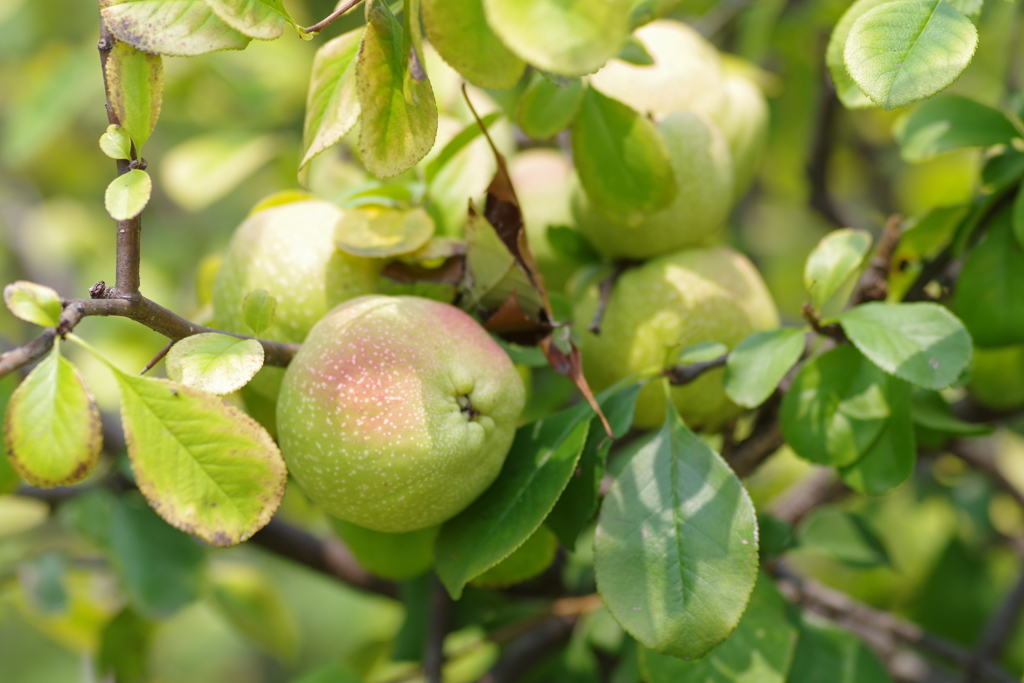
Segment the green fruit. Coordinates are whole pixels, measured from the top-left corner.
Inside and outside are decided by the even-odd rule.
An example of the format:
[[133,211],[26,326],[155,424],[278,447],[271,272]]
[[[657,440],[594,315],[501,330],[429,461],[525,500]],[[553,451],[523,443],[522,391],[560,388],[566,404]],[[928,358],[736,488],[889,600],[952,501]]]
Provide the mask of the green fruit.
[[290,472],[309,497],[331,515],[376,531],[399,533],[436,525],[455,515],[482,493],[497,477],[512,441],[525,398],[522,380],[508,356],[472,318],[455,307],[428,299],[372,295],[355,299],[335,308],[314,327],[286,372],[278,404],[277,419],[280,447]]
[[335,518],[329,518],[333,530],[340,537],[362,567],[376,576],[394,580],[407,580],[423,574],[433,565],[434,555],[434,543],[441,527],[435,526],[404,533],[389,533],[374,531],[358,525]]
[[[597,286],[591,287],[576,305],[573,317],[580,337],[584,371],[591,388],[597,393],[625,377],[663,367],[669,348],[684,348],[706,342],[717,342],[731,348],[752,332],[778,327],[778,312],[758,272],[746,257],[728,247],[717,246],[676,252],[626,271],[614,285],[598,336],[586,330],[598,305]],[[670,389],[673,401],[684,421],[695,430],[718,431],[742,411],[726,397],[722,384],[723,369],[708,372],[690,384]],[[639,395],[633,425],[643,429],[659,427],[665,419],[666,398],[660,380],[645,387]]]
[[502,588],[520,583],[539,575],[554,561],[558,543],[557,538],[551,530],[542,525],[520,546],[497,564],[470,581],[472,585],[488,588]]
[[658,126],[669,154],[678,189],[675,201],[666,209],[655,214],[638,227],[626,227],[610,221],[591,205],[582,189],[578,189],[573,196],[573,209],[577,226],[599,252],[613,258],[641,260],[658,256],[683,248],[705,244],[715,237],[728,215],[733,197],[732,165],[727,144],[719,130],[704,116],[692,112],[680,111],[667,116]]
[[711,118],[724,135],[730,150],[734,174],[734,199],[742,196],[749,188],[760,167],[767,149],[769,120],[769,111],[766,99],[760,87],[744,74],[750,69],[736,57],[724,60],[725,70],[723,88],[725,95],[722,105],[717,111],[710,113]]
[[996,410],[1013,410],[1024,406],[1024,346],[1017,345],[990,349],[975,347],[970,378],[969,390],[974,399],[983,405]]

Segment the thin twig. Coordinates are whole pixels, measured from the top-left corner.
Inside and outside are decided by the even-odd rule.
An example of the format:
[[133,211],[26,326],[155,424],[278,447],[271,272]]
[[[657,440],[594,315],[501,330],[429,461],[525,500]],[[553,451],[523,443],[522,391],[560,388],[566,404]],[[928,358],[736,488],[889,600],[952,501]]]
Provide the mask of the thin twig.
[[348,0],[350,1],[338,7],[335,11],[319,22],[311,26],[304,29],[304,31],[310,34],[315,35],[319,33],[331,24],[336,20],[362,2],[362,0]]
[[430,608],[424,647],[423,666],[425,675],[428,683],[442,683],[442,671],[445,660],[443,648],[445,638],[449,631],[452,613],[453,603],[446,589],[437,576],[433,574],[430,596]]
[[662,372],[673,386],[679,386],[688,384],[694,381],[706,372],[716,368],[724,367],[728,360],[728,353],[707,361],[701,361],[684,365],[675,365]]
[[771,511],[776,517],[794,525],[798,522],[808,513],[815,508],[838,499],[845,495],[849,492],[849,488],[837,478],[835,471],[831,468],[821,468],[814,471],[790,487],[781,498],[772,505]]
[[785,442],[779,422],[779,410],[783,395],[781,390],[777,390],[762,406],[755,420],[753,429],[747,438],[730,446],[724,456],[738,477],[743,478],[754,472],[767,458],[778,450]]
[[614,266],[612,272],[599,283],[598,297],[598,304],[593,318],[587,329],[592,333],[599,336],[601,330],[601,326],[612,291],[618,280],[625,271],[637,265],[636,262],[628,261],[617,261]]
[[837,227],[845,227],[848,223],[841,214],[829,189],[828,171],[836,137],[836,121],[841,111],[834,86],[826,70],[818,97],[818,112],[809,159],[806,166],[806,173],[809,184],[809,203],[819,214]]
[[974,683],[984,680],[983,669],[986,663],[998,661],[1014,632],[1024,606],[1024,573],[1022,573],[996,613],[992,618],[975,647],[974,656],[965,673],[967,683]]
[[569,640],[578,616],[554,616],[547,619],[534,629],[524,634],[511,643],[491,670],[480,679],[480,683],[513,683],[521,680],[523,676],[547,657],[561,649]]
[[851,307],[863,303],[873,301],[884,301],[888,294],[888,279],[890,272],[893,255],[901,237],[902,216],[893,213],[887,221],[874,256],[859,281],[854,293],[849,302]]
[[140,373],[140,375],[144,375],[165,357],[172,347],[176,342],[172,340],[165,345],[146,365]]

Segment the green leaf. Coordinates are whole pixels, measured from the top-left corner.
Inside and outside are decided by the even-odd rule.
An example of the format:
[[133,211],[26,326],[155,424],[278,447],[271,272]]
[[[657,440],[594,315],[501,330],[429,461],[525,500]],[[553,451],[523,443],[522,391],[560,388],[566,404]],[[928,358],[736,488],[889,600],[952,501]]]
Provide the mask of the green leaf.
[[813,511],[801,521],[796,533],[802,547],[821,552],[842,563],[859,568],[872,568],[891,565],[891,559],[882,541],[863,517],[856,513],[832,507],[825,507]]
[[1024,343],[1024,251],[1013,233],[1011,210],[1003,210],[989,222],[983,238],[971,251],[964,262],[958,281],[954,309],[963,320],[976,344],[983,347],[996,347]]
[[886,400],[886,388],[891,380],[853,347],[844,344],[811,360],[801,368],[783,399],[780,416],[782,432],[787,442],[800,457],[815,463],[838,466],[851,464],[861,458],[878,438],[894,408]]
[[68,568],[64,553],[58,550],[49,550],[21,564],[18,570],[18,576],[24,596],[42,612],[48,615],[58,616],[67,611],[69,606],[69,598],[65,583]]
[[46,286],[27,281],[19,280],[4,286],[4,301],[8,308],[14,316],[22,320],[44,327],[55,327],[59,325],[62,308],[61,298],[55,290]]
[[413,79],[409,64],[409,52],[403,44],[403,28],[383,0],[366,0],[367,25],[357,59],[356,70],[357,88],[362,115],[359,146],[363,163],[372,174],[381,179],[395,176],[413,166],[426,155],[434,143],[437,130],[437,108],[429,81]]
[[685,658],[699,658],[724,641],[739,623],[757,578],[757,533],[754,507],[745,489],[725,462],[686,427],[672,410],[659,434],[635,454],[615,480],[602,505],[594,545],[597,586],[606,606],[628,633],[645,646],[660,653]]
[[148,677],[148,666],[150,650],[157,626],[151,621],[140,616],[130,607],[125,607],[103,627],[97,661],[97,667],[101,676],[108,676],[118,683],[143,683]]
[[100,413],[95,401],[74,365],[60,355],[59,346],[55,344],[52,352],[37,365],[15,390],[7,406],[4,425],[4,441],[10,464],[21,477],[33,485],[46,488],[67,485],[83,480],[99,462],[102,440]]
[[105,66],[105,78],[110,96],[109,101],[119,121],[139,151],[143,146],[156,126],[161,109],[163,90],[162,56],[138,50],[127,43],[117,42],[109,54]]
[[116,178],[108,185],[105,195],[105,206],[108,214],[117,221],[129,220],[140,214],[148,203],[152,192],[152,182],[150,177],[145,171],[138,169],[132,169]]
[[453,598],[459,599],[467,582],[500,562],[530,537],[548,515],[566,486],[575,469],[586,440],[593,411],[586,405],[568,409],[551,417],[519,428],[502,470],[495,482],[463,512],[443,524],[435,548],[435,571]]
[[304,167],[317,155],[335,145],[351,130],[358,120],[360,112],[360,103],[356,77],[356,57],[365,31],[361,28],[346,33],[327,42],[316,53],[312,68],[307,99],[303,136],[303,155],[299,169]]
[[199,211],[226,195],[273,158],[280,148],[280,140],[272,135],[255,136],[245,131],[226,130],[217,133],[190,138],[172,148],[163,159],[160,177],[163,189],[181,207],[189,211]]
[[854,82],[876,104],[887,109],[904,106],[938,93],[957,79],[971,61],[978,44],[978,33],[973,23],[945,0],[909,0],[882,4],[867,11],[852,24],[844,49],[844,61]]
[[203,0],[224,22],[237,31],[249,37],[261,40],[272,40],[280,37],[286,24],[294,24],[283,4],[282,0]]
[[826,303],[859,268],[870,248],[872,241],[870,233],[864,230],[844,228],[831,232],[823,238],[809,256],[806,263],[804,274],[805,287],[811,295],[812,305],[819,309]]
[[272,326],[276,316],[277,300],[265,290],[258,289],[250,292],[244,298],[242,308],[242,316],[245,323],[252,331],[254,336],[258,337]]
[[601,257],[594,249],[590,242],[577,230],[568,226],[548,225],[546,232],[546,237],[554,252],[570,263],[583,264],[597,263],[601,261]]
[[669,206],[677,194],[676,182],[666,147],[657,129],[648,119],[626,105],[605,96],[592,88],[587,88],[580,110],[572,129],[572,151],[580,181],[590,201],[609,218],[626,226],[637,226],[654,213]]
[[484,6],[489,24],[505,45],[527,62],[539,68],[559,75],[580,76],[592,73],[617,54],[628,34],[631,0],[523,0],[484,0]]
[[616,58],[627,63],[640,66],[650,66],[656,63],[642,42],[631,34],[626,40],[622,48]]
[[577,116],[584,98],[585,87],[580,79],[573,79],[567,84],[561,87],[555,85],[536,71],[520,97],[516,113],[516,122],[525,134],[533,139],[542,140],[550,139],[569,126]]
[[216,395],[228,394],[238,390],[252,379],[264,364],[264,351],[262,345],[255,339],[242,339],[219,333],[203,333],[187,337],[175,343],[166,356],[165,365],[168,378],[175,382],[200,391]]
[[680,0],[632,0],[632,4],[630,18],[630,30],[631,30],[650,22],[670,12],[674,7],[680,3]]
[[252,39],[232,28],[217,16],[203,0],[104,0],[101,15],[105,23],[118,39],[136,48],[150,53],[181,56],[191,56],[224,49],[244,49]]
[[783,328],[757,332],[743,339],[729,355],[724,376],[724,386],[726,393],[732,401],[744,407],[753,408],[764,402],[775,390],[781,380],[798,361],[805,348],[805,330],[797,328]]
[[503,588],[520,583],[541,574],[554,560],[558,544],[557,536],[543,524],[521,545],[496,565],[471,580],[471,585],[490,588]]
[[284,462],[275,443],[259,424],[239,409],[212,395],[167,381],[134,376],[115,371],[122,397],[122,416],[133,471],[140,489],[157,512],[173,526],[196,535],[214,547],[234,545],[247,539],[270,520],[284,493],[287,475]]
[[641,647],[638,656],[645,683],[784,683],[796,647],[797,630],[787,617],[787,605],[767,575],[760,573],[745,611],[735,630],[727,640],[699,660],[689,661],[661,654]]
[[213,603],[221,614],[242,634],[283,661],[293,660],[298,651],[300,638],[298,626],[275,581],[252,565],[237,563],[222,563],[214,566],[210,573]]
[[337,224],[334,235],[335,243],[341,250],[356,256],[380,258],[413,252],[427,243],[436,231],[434,222],[424,209],[419,207],[403,210],[379,206],[364,206],[347,210]]
[[972,345],[971,338],[961,321],[946,308],[930,303],[893,304],[879,303],[868,303],[856,307],[842,314],[838,319],[845,333],[860,351],[882,369],[912,383],[931,389],[942,389],[951,385],[968,365],[971,358]]
[[982,168],[981,179],[984,186],[990,189],[996,189],[1008,186],[1020,180],[1024,173],[1024,153],[1019,152],[1011,147],[1003,152],[988,159]]
[[838,97],[845,107],[849,109],[872,107],[872,102],[854,82],[847,70],[843,57],[844,49],[852,26],[865,12],[879,5],[894,0],[856,0],[849,7],[834,27],[826,51],[826,62]]
[[885,668],[870,650],[857,636],[825,623],[822,618],[805,612],[800,628],[797,644],[787,683],[816,683],[840,680],[844,683],[891,683],[890,678]]
[[113,159],[131,160],[131,140],[123,127],[115,124],[111,124],[100,138],[99,145],[104,154]]
[[[432,184],[439,174],[456,155],[476,139],[483,132],[479,124],[474,121],[468,125],[447,143],[438,155],[424,165],[424,175],[428,184]],[[483,116],[481,122],[485,128],[491,126],[503,115],[498,111]]]
[[945,94],[923,102],[905,119],[900,122],[894,132],[901,147],[901,155],[906,162],[918,163],[950,150],[968,147],[988,147],[999,144],[1010,144],[1011,139],[1021,136],[1008,118],[1000,111],[964,96]]
[[701,362],[711,361],[729,353],[728,347],[718,342],[703,342],[695,345],[683,347],[675,354],[673,359],[665,365],[686,365]]
[[1012,210],[1012,230],[1018,247],[1024,248],[1024,190],[1018,189],[1014,202]]
[[913,392],[911,399],[911,418],[917,429],[919,442],[923,429],[927,436],[936,442],[927,445],[939,450],[948,438],[967,436],[981,436],[993,433],[993,426],[962,421],[953,416],[950,406],[938,391],[918,390]]
[[330,663],[318,668],[307,674],[295,679],[294,683],[362,683],[362,678],[354,671],[350,667],[334,662]]
[[843,480],[854,490],[867,495],[880,495],[888,492],[908,479],[913,473],[916,460],[916,444],[913,424],[910,413],[911,397],[911,384],[889,376],[885,391],[885,400],[892,410],[877,439],[858,461],[840,470]]
[[487,23],[482,0],[423,0],[422,13],[424,30],[431,43],[446,62],[473,84],[483,88],[500,89],[510,88],[518,82],[525,70],[525,63],[505,46]]
[[362,567],[375,575],[394,580],[408,580],[424,574],[434,564],[434,544],[440,529],[440,525],[403,533],[388,533],[371,530],[355,524],[331,517],[329,521],[336,534],[340,537]]

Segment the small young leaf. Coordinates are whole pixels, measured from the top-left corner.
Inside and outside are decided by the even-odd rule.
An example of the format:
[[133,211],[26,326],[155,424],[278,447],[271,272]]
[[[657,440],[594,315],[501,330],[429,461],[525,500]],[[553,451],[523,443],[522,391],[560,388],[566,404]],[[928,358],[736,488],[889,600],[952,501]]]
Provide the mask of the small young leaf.
[[54,327],[59,325],[62,308],[61,298],[56,291],[48,287],[31,282],[19,280],[5,286],[3,294],[5,303],[13,315],[22,320],[44,327]]
[[527,136],[537,140],[545,140],[550,139],[569,126],[577,116],[584,98],[585,87],[581,79],[573,79],[567,84],[561,87],[554,85],[540,73],[534,73],[529,84],[520,97],[516,115],[516,122]]
[[826,51],[826,62],[838,97],[846,108],[855,109],[873,106],[871,101],[854,82],[847,70],[843,57],[844,50],[852,25],[867,11],[879,5],[894,0],[856,0],[849,7],[834,27]]
[[443,59],[470,82],[482,88],[501,89],[510,88],[518,82],[525,69],[525,63],[505,46],[487,23],[482,0],[423,0],[422,12],[423,24],[427,37]]
[[633,65],[644,66],[654,65],[655,61],[641,41],[637,37],[630,35],[626,40],[622,48],[616,58]]
[[706,362],[714,360],[729,353],[728,347],[718,342],[703,342],[698,344],[681,348],[666,365],[686,365],[701,362]]
[[103,676],[109,676],[119,683],[142,683],[148,679],[149,654],[156,628],[155,623],[140,616],[130,607],[125,607],[103,627],[97,661],[98,672]]
[[906,162],[915,163],[923,161],[950,150],[966,147],[988,147],[999,144],[1009,144],[1012,139],[1021,135],[1008,118],[1000,111],[963,96],[947,94],[922,102],[894,131],[901,148],[901,155]]
[[838,672],[842,672],[842,683],[892,683],[887,670],[859,637],[824,622],[821,618],[805,611],[800,628],[796,648],[787,680],[790,683],[811,683],[836,680]]
[[234,545],[247,539],[268,522],[283,496],[287,477],[285,464],[275,443],[258,423],[240,410],[209,394],[167,381],[128,375],[115,371],[122,396],[122,415],[133,471],[140,489],[157,512],[173,526],[194,534],[215,547]]
[[359,145],[362,160],[368,171],[382,179],[397,175],[411,167],[424,157],[434,144],[437,130],[437,108],[429,80],[413,78],[410,68],[410,53],[403,41],[403,28],[383,0],[366,0],[367,23],[356,65],[357,90],[362,114]]
[[745,338],[729,355],[724,376],[724,388],[730,399],[739,405],[750,408],[758,406],[769,397],[789,370],[798,362],[805,346],[805,331],[798,328],[782,328],[757,332]]
[[356,86],[356,58],[364,31],[360,28],[344,34],[327,42],[317,51],[311,72],[303,134],[303,155],[300,165],[300,170],[319,154],[334,145],[351,130],[359,118],[360,108],[359,96]]
[[335,243],[341,250],[357,256],[377,258],[399,255],[415,251],[428,242],[435,232],[434,220],[421,208],[402,210],[378,206],[365,206],[346,210],[335,229]]
[[813,305],[818,309],[829,300],[855,271],[859,268],[870,248],[872,240],[870,233],[864,230],[844,228],[830,233],[823,238],[809,256],[806,263],[804,275],[805,288],[811,295]]
[[521,545],[496,565],[471,580],[471,585],[490,588],[502,588],[523,582],[540,574],[553,562],[558,545],[558,539],[550,529],[542,525]]
[[434,544],[441,526],[436,526],[404,533],[386,533],[373,530],[335,518],[329,520],[336,534],[340,537],[362,567],[380,577],[395,580],[405,580],[417,577],[429,570],[434,561]]
[[56,344],[50,354],[35,367],[16,389],[8,404],[4,424],[4,441],[11,465],[20,476],[33,485],[45,488],[68,485],[83,480],[98,464],[102,442],[102,433],[99,410],[93,398],[74,365],[60,355],[59,348]]
[[951,385],[970,362],[972,347],[971,338],[962,322],[947,309],[932,303],[891,304],[872,302],[858,306],[842,314],[838,319],[845,333],[860,351],[882,369],[912,383],[931,389],[943,389]]
[[700,658],[727,639],[739,623],[757,578],[758,553],[755,511],[748,494],[727,464],[685,426],[672,409],[662,430],[631,459],[609,490],[601,509],[594,546],[596,582],[604,603],[626,631],[646,647],[662,654],[685,658]]
[[887,109],[905,106],[938,93],[957,79],[970,62],[977,47],[978,33],[973,23],[945,0],[909,0],[883,3],[866,12],[853,23],[844,48],[844,61],[854,82],[877,105]]
[[241,633],[279,659],[286,662],[294,659],[299,647],[300,636],[297,623],[275,581],[252,565],[237,563],[215,564],[210,573],[213,603],[221,614]]
[[168,377],[173,381],[197,390],[216,395],[232,393],[248,383],[262,367],[264,360],[263,346],[255,339],[241,339],[220,333],[204,333],[187,337],[177,342],[168,353],[165,362]]
[[258,289],[250,292],[243,301],[242,310],[242,316],[245,323],[252,331],[254,336],[258,337],[272,326],[276,316],[277,300],[265,290]]
[[281,0],[203,0],[216,14],[222,20],[232,28],[249,37],[261,40],[272,40],[280,37],[286,24],[290,23],[294,25]]
[[568,3],[563,0],[483,0],[488,23],[506,45],[523,59],[539,68],[559,75],[580,76],[592,73],[617,54],[628,34],[631,0],[578,0]]
[[105,194],[105,205],[109,215],[117,221],[128,220],[140,214],[148,203],[152,192],[152,182],[150,177],[144,170],[134,169],[117,177],[109,184]]
[[1013,210],[1007,209],[1000,212],[989,221],[984,237],[968,254],[958,279],[954,309],[962,319],[975,343],[984,347],[996,347],[1024,343],[1024,249],[1014,235]]
[[917,452],[914,429],[910,411],[912,387],[909,383],[894,377],[888,377],[888,382],[884,387],[886,394],[885,399],[891,410],[889,417],[875,441],[858,461],[840,470],[840,474],[846,484],[856,491],[868,495],[881,495],[900,485],[913,474]]
[[156,54],[183,56],[192,56],[218,50],[233,49],[237,50],[244,49],[252,39],[233,29],[216,15],[203,0],[105,0],[101,12],[102,19],[118,39],[140,50]]
[[823,552],[837,561],[859,568],[871,568],[891,565],[891,559],[883,543],[864,518],[856,513],[832,507],[816,509],[801,521],[797,531],[801,547]]
[[111,124],[100,138],[99,145],[104,154],[112,159],[127,160],[131,160],[131,140],[123,127],[115,124]]
[[110,52],[106,62],[105,73],[110,102],[119,121],[138,149],[142,148],[155,127],[160,113],[163,91],[163,76],[162,59],[160,55],[141,51],[124,42],[118,42]]
[[627,226],[635,226],[654,213],[669,206],[677,194],[676,182],[666,147],[657,129],[648,119],[624,104],[603,95],[592,88],[587,88],[580,110],[572,129],[572,143],[573,155],[583,188],[591,202],[610,219]]

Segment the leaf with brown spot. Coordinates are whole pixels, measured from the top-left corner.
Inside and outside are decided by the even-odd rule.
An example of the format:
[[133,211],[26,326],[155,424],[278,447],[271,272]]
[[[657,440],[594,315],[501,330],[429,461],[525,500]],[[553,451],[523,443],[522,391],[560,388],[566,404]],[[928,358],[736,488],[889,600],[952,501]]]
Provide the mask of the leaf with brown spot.
[[138,148],[142,148],[155,127],[161,110],[163,89],[162,56],[142,51],[124,42],[118,42],[110,52],[105,67],[105,76],[110,96],[110,103],[121,125]]

